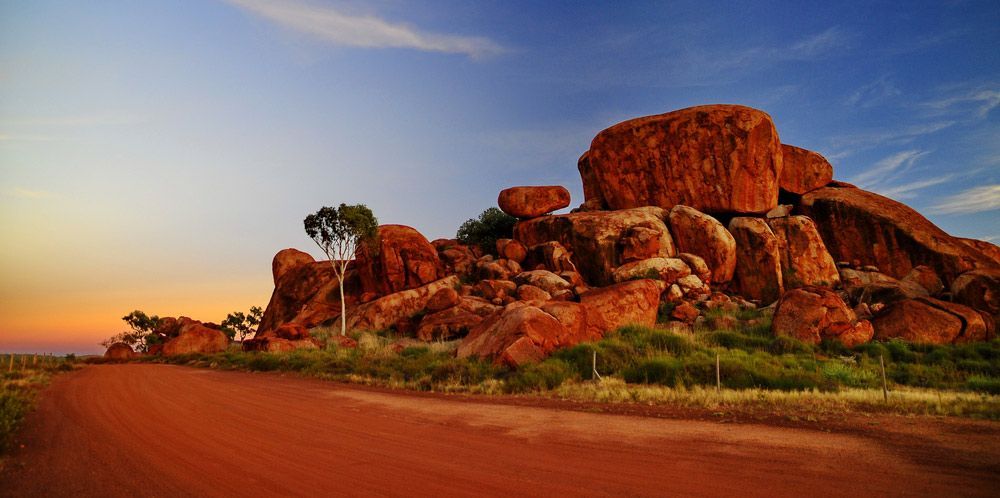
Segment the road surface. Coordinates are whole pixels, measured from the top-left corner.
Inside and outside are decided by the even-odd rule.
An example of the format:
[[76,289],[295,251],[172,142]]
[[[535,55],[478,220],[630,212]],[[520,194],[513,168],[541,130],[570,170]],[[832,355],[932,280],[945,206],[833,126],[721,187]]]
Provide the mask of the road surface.
[[994,495],[999,488],[996,432],[988,421],[948,433],[918,428],[883,437],[751,424],[722,424],[710,421],[677,420],[583,412],[543,406],[518,406],[477,399],[414,395],[276,375],[217,371],[165,365],[128,364],[93,366],[58,377],[45,392],[20,439],[25,446],[14,454],[0,478],[0,496],[376,496],[526,495],[535,496],[803,496]]

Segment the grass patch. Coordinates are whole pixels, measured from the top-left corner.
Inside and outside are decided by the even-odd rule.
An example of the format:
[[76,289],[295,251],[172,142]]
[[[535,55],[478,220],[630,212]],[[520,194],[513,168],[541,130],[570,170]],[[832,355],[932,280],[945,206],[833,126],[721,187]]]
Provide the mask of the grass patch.
[[47,385],[52,375],[59,372],[72,370],[76,358],[50,357],[36,357],[32,355],[13,355],[13,363],[11,363],[11,355],[0,355],[0,415],[0,456],[5,455],[10,449],[15,434],[34,405],[35,396],[38,390]]

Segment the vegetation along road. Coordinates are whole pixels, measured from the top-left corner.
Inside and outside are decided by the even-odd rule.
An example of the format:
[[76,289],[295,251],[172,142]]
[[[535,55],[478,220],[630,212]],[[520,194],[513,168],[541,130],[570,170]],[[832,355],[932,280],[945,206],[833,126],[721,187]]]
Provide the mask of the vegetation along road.
[[90,496],[407,495],[536,495],[815,496],[990,495],[996,491],[999,446],[995,422],[886,416],[880,422],[834,432],[768,425],[665,419],[570,410],[565,403],[551,400],[525,404],[496,402],[488,398],[419,394],[371,389],[309,379],[150,364],[94,365],[56,378],[39,401],[0,480],[0,494],[16,496]]

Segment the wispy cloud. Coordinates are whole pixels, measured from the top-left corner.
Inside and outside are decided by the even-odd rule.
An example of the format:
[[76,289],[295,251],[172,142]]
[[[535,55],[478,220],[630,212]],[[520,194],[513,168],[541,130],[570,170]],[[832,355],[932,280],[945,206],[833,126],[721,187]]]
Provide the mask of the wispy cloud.
[[1000,209],[1000,184],[990,184],[992,185],[977,186],[947,197],[931,208],[931,212],[939,214],[970,214]]
[[876,80],[859,88],[846,99],[847,105],[865,108],[869,108],[882,103],[886,100],[901,94],[901,91],[889,80],[888,76],[882,76]]
[[915,150],[906,150],[888,156],[878,161],[869,169],[853,177],[851,181],[864,188],[898,200],[910,199],[916,197],[918,191],[950,181],[954,178],[955,174],[947,174],[916,180],[912,178],[922,176],[912,173],[913,166],[922,158],[929,154],[929,151]]
[[369,48],[407,48],[425,51],[464,54],[474,59],[503,53],[505,48],[488,38],[426,32],[401,23],[393,23],[372,15],[363,16],[347,14],[332,7],[316,5],[299,0],[225,0],[230,3],[284,27],[312,36],[336,45]]
[[922,180],[895,185],[878,187],[874,188],[882,195],[898,200],[911,199],[917,196],[917,191],[936,185],[944,183],[955,177],[949,174]]
[[984,118],[994,109],[1000,106],[1000,86],[987,86],[966,90],[961,92],[925,102],[921,105],[939,113],[962,112],[970,111],[978,118]]
[[862,151],[879,146],[892,145],[903,145],[911,142],[916,138],[935,133],[955,125],[957,121],[939,121],[913,125],[893,130],[881,130],[844,135],[832,138],[830,142],[834,152],[827,156],[832,160],[841,159]]
[[874,188],[880,185],[884,185],[900,175],[910,169],[917,160],[929,152],[918,150],[908,150],[896,153],[877,162],[868,170],[853,177],[851,181],[864,188]]

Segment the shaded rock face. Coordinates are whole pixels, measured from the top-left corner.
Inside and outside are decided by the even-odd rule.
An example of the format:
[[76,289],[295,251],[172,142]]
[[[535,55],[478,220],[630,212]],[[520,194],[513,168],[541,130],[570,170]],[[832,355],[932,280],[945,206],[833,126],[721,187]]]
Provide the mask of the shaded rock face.
[[829,253],[814,222],[806,216],[789,216],[770,219],[767,222],[777,239],[785,288],[789,289],[808,286],[836,287],[840,281],[839,273],[835,261]]
[[625,121],[600,132],[593,140],[589,152],[579,164],[587,202],[599,202],[603,208],[624,209],[645,206],[657,206],[668,209],[681,204],[712,213],[764,213],[777,205],[779,179],[782,169],[782,153],[777,132],[770,117],[762,111],[735,105],[707,105]]
[[434,247],[416,230],[410,227],[401,225],[383,225],[378,228],[378,235],[372,243],[359,248],[356,260],[356,265],[364,292],[371,292],[381,296],[422,286],[441,278],[444,274],[444,269]]
[[841,282],[844,289],[850,297],[852,301],[872,305],[876,304],[889,305],[903,300],[929,296],[925,288],[914,282],[899,280],[879,272],[863,271],[846,268],[840,270]]
[[480,298],[472,297],[463,297],[456,305],[441,311],[430,313],[424,316],[417,327],[415,333],[416,337],[422,341],[447,340],[466,336],[472,328],[479,324],[486,317],[501,308]]
[[435,293],[444,288],[456,288],[459,283],[458,277],[453,275],[416,288],[393,293],[348,309],[346,323],[348,330],[384,330],[401,322],[411,319],[426,308],[428,302]]
[[827,288],[817,287],[804,287],[787,291],[778,302],[772,322],[772,332],[778,336],[788,336],[809,344],[818,344],[824,339],[831,338],[839,341],[849,348],[870,341],[874,332],[871,324],[866,320],[858,320],[853,310],[835,293]]
[[516,223],[513,236],[530,248],[551,241],[557,242],[571,253],[572,262],[587,282],[594,285],[606,285],[613,282],[613,270],[623,263],[619,250],[619,242],[631,227],[641,226],[655,230],[659,235],[660,257],[671,257],[674,253],[673,241],[664,221],[667,212],[655,206],[614,211],[581,212],[543,217]]
[[186,317],[179,317],[177,321],[179,328],[176,336],[165,342],[161,351],[163,355],[175,355],[193,353],[210,354],[225,351],[229,344],[229,339],[221,330],[210,328],[204,324]]
[[659,286],[649,280],[628,282],[589,292],[581,296],[581,302],[552,301],[536,306],[521,302],[514,302],[486,317],[470,331],[459,347],[457,354],[459,358],[473,357],[492,358],[495,362],[515,366],[541,361],[557,348],[568,347],[584,341],[600,339],[607,332],[626,324],[654,325],[659,297]]
[[524,267],[529,270],[544,269],[554,272],[561,272],[566,271],[577,272],[576,268],[572,261],[572,257],[569,251],[558,242],[554,241],[551,241],[531,246],[527,253]]
[[962,305],[925,297],[901,301],[887,307],[885,311],[875,316],[872,321],[875,328],[876,339],[885,340],[896,338],[915,343],[934,344],[945,344],[981,341],[993,337],[994,333],[980,314],[971,308]]
[[437,239],[431,243],[438,252],[439,259],[446,275],[454,274],[463,275],[468,275],[473,271],[475,263],[478,257],[476,253],[477,248],[473,248],[462,244],[455,240],[451,239]]
[[958,241],[978,251],[999,265],[1000,265],[1000,247],[990,242],[981,240],[964,238],[957,238]]
[[729,230],[736,242],[736,262],[735,273],[737,288],[743,297],[763,303],[770,303],[779,299],[784,291],[782,275],[781,256],[778,240],[766,222],[762,218],[736,217],[730,221]]
[[510,239],[498,239],[496,243],[498,258],[514,261],[520,264],[524,262],[527,256],[528,250],[523,244],[516,240]]
[[901,281],[918,285],[925,289],[931,295],[935,295],[939,294],[943,291],[944,287],[943,283],[934,270],[927,266],[921,265],[911,270]]
[[825,186],[833,180],[833,167],[823,156],[815,152],[786,144],[781,144],[783,163],[780,177],[779,186],[782,190],[800,195]]
[[128,360],[138,355],[132,348],[132,347],[124,343],[119,342],[110,345],[104,354],[104,358],[115,360]]
[[1000,321],[1000,269],[986,269],[984,270],[975,270],[962,274],[952,282],[951,291],[954,302],[962,304],[983,312],[991,316],[994,321]]
[[616,282],[622,282],[644,278],[660,280],[668,284],[672,284],[684,277],[691,275],[691,270],[683,260],[676,258],[650,258],[644,260],[627,263],[615,269],[614,278]]
[[803,195],[800,207],[803,212],[816,222],[824,242],[831,255],[838,261],[859,261],[863,265],[873,265],[882,272],[901,279],[916,266],[925,265],[934,269],[947,286],[962,272],[979,268],[998,268],[997,263],[980,252],[950,236],[911,208],[880,195],[854,188],[825,187]]
[[520,219],[529,219],[538,217],[570,206],[570,192],[563,186],[524,186],[522,187],[513,187],[502,190],[498,197],[498,204],[501,210],[510,215]]
[[723,225],[714,218],[691,207],[679,205],[672,208],[669,214],[670,229],[676,241],[679,251],[683,253],[691,253],[701,257],[711,270],[712,282],[722,284],[729,282],[732,278],[735,271],[736,261],[736,243],[734,238]]

